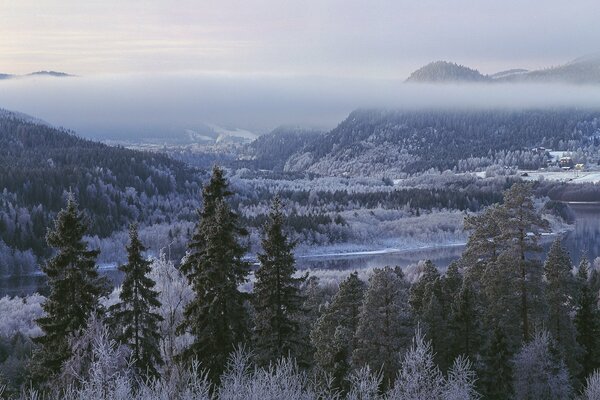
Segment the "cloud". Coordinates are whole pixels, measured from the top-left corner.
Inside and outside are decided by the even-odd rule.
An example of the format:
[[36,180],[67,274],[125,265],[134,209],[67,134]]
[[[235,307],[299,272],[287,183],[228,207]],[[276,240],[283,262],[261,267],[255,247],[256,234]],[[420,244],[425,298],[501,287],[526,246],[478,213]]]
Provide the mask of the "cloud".
[[407,84],[400,80],[275,76],[267,75],[194,74],[128,74],[56,79],[48,78],[31,78],[0,81],[0,107],[26,113],[45,120],[54,125],[73,129],[83,136],[94,138],[123,138],[166,137],[183,134],[186,129],[197,130],[209,123],[231,129],[238,128],[264,134],[283,123],[325,129],[332,129],[356,108],[384,108],[399,109],[448,107],[473,109],[485,107],[519,108],[558,107],[600,107],[600,91],[597,86],[583,86],[528,84],[439,85]]

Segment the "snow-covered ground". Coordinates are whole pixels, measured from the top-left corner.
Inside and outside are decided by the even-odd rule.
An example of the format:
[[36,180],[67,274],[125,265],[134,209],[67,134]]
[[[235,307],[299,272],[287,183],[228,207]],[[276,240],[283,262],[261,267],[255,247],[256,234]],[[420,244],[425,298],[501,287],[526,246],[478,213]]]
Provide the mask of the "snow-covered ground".
[[[565,171],[530,171],[520,170],[519,173],[524,180],[532,181],[536,181],[541,179],[545,180],[565,182],[576,183],[596,183],[600,182],[600,171],[577,171],[573,170]],[[527,176],[522,176],[526,172]]]

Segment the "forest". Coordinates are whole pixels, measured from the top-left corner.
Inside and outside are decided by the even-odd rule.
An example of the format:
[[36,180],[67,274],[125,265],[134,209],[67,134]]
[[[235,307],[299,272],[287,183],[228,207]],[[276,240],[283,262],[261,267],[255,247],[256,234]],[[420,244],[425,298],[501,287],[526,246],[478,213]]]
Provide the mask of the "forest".
[[122,285],[112,289],[97,271],[98,250],[91,249],[84,236],[90,227],[72,191],[45,236],[51,252],[41,268],[48,277],[48,294],[1,299],[0,377],[4,397],[26,399],[246,399],[251,398],[274,399],[597,399],[600,392],[600,348],[598,295],[600,291],[600,264],[583,258],[575,267],[558,237],[542,259],[533,256],[542,251],[538,240],[549,224],[535,204],[533,184],[516,182],[503,191],[502,201],[485,206],[482,213],[464,216],[468,242],[461,258],[451,264],[443,274],[430,260],[420,263],[409,271],[393,266],[374,269],[367,275],[349,271],[335,282],[322,282],[315,276],[300,273],[295,266],[295,241],[290,239],[285,200],[276,196],[262,225],[257,267],[253,269],[246,258],[248,229],[233,207],[234,189],[221,169],[216,166],[202,192],[202,200],[184,258],[177,264],[165,254],[148,258],[136,224],[130,225],[126,261],[119,268],[125,276]]

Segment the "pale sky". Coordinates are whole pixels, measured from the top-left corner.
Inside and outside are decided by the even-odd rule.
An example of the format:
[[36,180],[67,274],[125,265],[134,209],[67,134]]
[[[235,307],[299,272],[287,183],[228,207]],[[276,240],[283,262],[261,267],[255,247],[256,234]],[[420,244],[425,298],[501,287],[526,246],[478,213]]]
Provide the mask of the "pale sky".
[[372,0],[368,1],[346,0],[101,0],[0,0],[0,73],[20,74],[40,70],[56,70],[86,76],[102,74],[196,72],[278,76],[312,76],[406,78],[411,71],[428,62],[443,59],[469,65],[485,73],[516,67],[533,68],[555,65],[600,50],[600,0]]

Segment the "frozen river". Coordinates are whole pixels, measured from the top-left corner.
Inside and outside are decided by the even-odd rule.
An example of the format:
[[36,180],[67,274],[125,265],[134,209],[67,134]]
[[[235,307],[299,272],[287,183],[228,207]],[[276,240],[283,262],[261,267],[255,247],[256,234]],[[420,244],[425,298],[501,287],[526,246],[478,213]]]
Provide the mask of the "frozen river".
[[[404,267],[416,263],[420,260],[431,259],[440,269],[445,269],[451,261],[459,258],[463,249],[463,245],[443,246],[432,246],[426,248],[411,250],[395,251],[374,249],[374,251],[343,254],[329,254],[297,257],[297,267],[301,270],[336,270],[345,271],[367,269],[388,266],[399,266]],[[581,254],[585,253],[591,261],[600,255],[600,203],[580,204],[570,204],[576,215],[575,229],[563,235],[563,244],[568,248],[574,263],[578,263]],[[0,296],[7,295],[22,295],[44,290],[44,276],[30,276],[18,278],[6,278],[0,280]],[[116,283],[120,282],[121,276],[120,272],[113,270],[101,271]],[[549,240],[544,245],[549,247]]]

